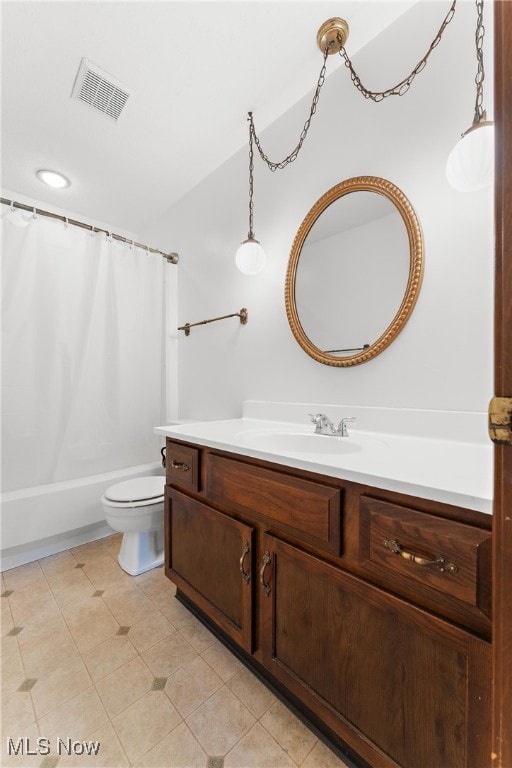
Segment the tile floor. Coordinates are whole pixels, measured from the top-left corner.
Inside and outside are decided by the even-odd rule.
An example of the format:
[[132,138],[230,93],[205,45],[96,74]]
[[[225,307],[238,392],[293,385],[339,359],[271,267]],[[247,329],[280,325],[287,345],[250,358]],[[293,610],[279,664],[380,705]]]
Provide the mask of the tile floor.
[[116,561],[121,536],[117,534],[4,572],[1,577],[1,649],[2,737],[0,765],[33,768],[75,767],[104,768],[129,766],[147,768],[344,768],[344,764],[307,728],[186,609],[174,598],[174,588],[160,568],[133,578],[123,572]]

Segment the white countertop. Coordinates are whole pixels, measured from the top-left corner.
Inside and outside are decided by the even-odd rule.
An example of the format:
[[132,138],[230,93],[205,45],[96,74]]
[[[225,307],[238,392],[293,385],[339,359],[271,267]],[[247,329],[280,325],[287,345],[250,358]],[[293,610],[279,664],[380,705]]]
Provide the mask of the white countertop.
[[[314,426],[305,419],[302,423],[243,417],[239,419],[196,422],[189,422],[185,424],[156,427],[155,432],[169,437],[321,474],[423,498],[430,499],[490,514],[492,510],[493,451],[491,442],[445,439],[349,428],[349,438],[318,436],[320,450],[308,452],[276,448],[276,436],[292,434],[310,435],[314,433]],[[341,453],[337,453],[336,441],[344,441],[340,447]]]

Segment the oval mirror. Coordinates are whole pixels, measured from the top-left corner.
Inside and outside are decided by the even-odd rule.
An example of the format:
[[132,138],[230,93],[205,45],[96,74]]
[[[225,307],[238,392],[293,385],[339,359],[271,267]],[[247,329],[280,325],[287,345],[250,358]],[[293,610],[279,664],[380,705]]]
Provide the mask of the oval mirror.
[[423,270],[423,249],[420,225],[412,207],[402,191],[384,178],[366,176],[348,179],[333,187],[316,202],[303,221],[294,240],[289,259],[285,290],[286,309],[291,329],[297,341],[310,356],[322,363],[334,366],[352,366],[368,361],[384,350],[396,337],[408,320],[418,296]]

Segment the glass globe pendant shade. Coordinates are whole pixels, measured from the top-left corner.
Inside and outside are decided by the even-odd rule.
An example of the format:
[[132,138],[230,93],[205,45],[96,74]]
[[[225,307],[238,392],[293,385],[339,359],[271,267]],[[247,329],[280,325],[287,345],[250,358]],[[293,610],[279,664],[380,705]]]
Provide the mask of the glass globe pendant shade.
[[241,272],[248,275],[254,275],[259,273],[264,269],[266,262],[266,255],[260,243],[251,234],[239,247],[235,256],[236,265]]
[[484,188],[492,184],[494,173],[494,123],[485,121],[473,125],[469,130],[464,133],[448,157],[446,169],[446,176],[451,186],[459,191],[476,191]]

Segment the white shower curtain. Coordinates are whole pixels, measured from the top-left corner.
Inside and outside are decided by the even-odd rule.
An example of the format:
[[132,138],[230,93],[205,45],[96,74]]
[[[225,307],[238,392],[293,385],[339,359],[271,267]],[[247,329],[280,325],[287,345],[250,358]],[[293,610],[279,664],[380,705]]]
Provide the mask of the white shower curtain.
[[160,422],[162,375],[162,336],[164,260],[158,256],[90,232],[51,219],[27,217],[22,228],[20,213],[2,215],[2,491],[8,491],[106,472],[159,459],[159,441],[151,429]]

